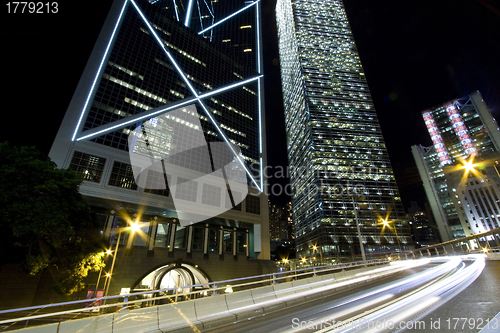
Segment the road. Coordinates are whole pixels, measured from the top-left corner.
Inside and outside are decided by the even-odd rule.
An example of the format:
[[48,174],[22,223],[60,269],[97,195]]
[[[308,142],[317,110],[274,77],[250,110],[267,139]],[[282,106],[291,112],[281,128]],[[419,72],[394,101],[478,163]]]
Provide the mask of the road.
[[[445,316],[451,319],[449,311],[453,311],[457,301],[476,289],[481,289],[481,286],[471,285],[481,273],[484,267],[484,259],[475,259],[462,260],[455,257],[450,259],[435,259],[422,266],[412,268],[365,286],[328,296],[319,298],[269,313],[204,332],[363,332],[400,332],[404,331],[417,332],[442,332],[438,329],[436,319],[441,318],[441,325],[446,327]],[[492,264],[492,272],[488,267],[481,283],[495,283],[496,266]],[[489,318],[495,317],[496,312],[490,309],[476,314]],[[476,325],[474,332],[480,331]],[[448,332],[461,332],[455,329]],[[471,310],[469,306],[468,312],[470,317]],[[478,297],[487,297],[483,294]]]

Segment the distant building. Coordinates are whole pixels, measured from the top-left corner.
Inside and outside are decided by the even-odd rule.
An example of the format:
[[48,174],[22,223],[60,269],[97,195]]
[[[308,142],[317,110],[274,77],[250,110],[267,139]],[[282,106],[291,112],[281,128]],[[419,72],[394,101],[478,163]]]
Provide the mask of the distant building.
[[[345,257],[350,260],[361,255],[360,239],[367,254],[374,254],[412,248],[411,237],[391,165],[369,89],[343,4],[342,0],[278,0],[276,8],[282,83],[291,181],[293,193],[292,202],[297,253],[304,256],[314,253],[314,246],[322,248],[323,256]],[[383,233],[383,220],[390,221],[392,234]],[[356,230],[360,223],[360,235]]]
[[[440,238],[444,241],[471,235],[478,232],[488,230],[498,223],[495,216],[494,221],[485,222],[484,219],[489,216],[500,214],[498,207],[498,183],[500,183],[496,169],[500,144],[500,131],[487,106],[479,92],[475,92],[463,99],[453,101],[423,112],[423,117],[433,143],[432,147],[424,147],[420,145],[412,146],[412,152],[433,214],[439,230]],[[472,173],[472,169],[479,170]],[[485,223],[478,223],[481,219]]]
[[434,221],[429,205],[425,202],[425,209],[421,209],[416,202],[412,201],[411,206],[408,210],[409,223],[410,223],[412,230],[413,240],[416,248],[441,243],[439,236],[438,229]]
[[269,215],[270,237],[271,240],[294,239],[293,224],[291,208],[291,203],[289,203],[285,206],[274,204],[269,203]]

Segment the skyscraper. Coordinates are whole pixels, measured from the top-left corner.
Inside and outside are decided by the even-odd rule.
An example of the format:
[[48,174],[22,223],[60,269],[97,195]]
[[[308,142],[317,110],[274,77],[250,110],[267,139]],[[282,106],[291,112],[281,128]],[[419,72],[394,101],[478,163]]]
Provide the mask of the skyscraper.
[[[276,8],[286,128],[288,140],[288,157],[291,170],[290,176],[294,194],[292,199],[297,247],[297,251],[304,253],[314,245],[321,246],[323,252],[336,256],[351,256],[360,252],[357,223],[360,227],[360,236],[367,254],[407,248],[411,242],[408,225],[404,219],[404,212],[382,134],[342,1],[338,0],[321,1],[305,0],[278,0]],[[392,228],[388,230],[383,228],[382,220],[389,221]]]
[[[500,181],[498,177],[496,161],[499,159],[500,135],[497,124],[479,92],[473,92],[470,96],[457,100],[452,101],[423,112],[422,115],[433,144],[430,148],[419,145],[412,146],[412,152],[418,168],[420,176],[442,240],[446,241],[471,235],[475,233],[483,232],[500,225],[500,221],[496,217],[500,212],[496,198],[500,198],[500,193],[498,188]],[[469,172],[465,165],[482,167],[480,172]],[[462,179],[465,170],[467,178]]]
[[[136,246],[148,248],[148,256],[184,256],[190,259],[195,251],[206,256],[236,257],[243,255],[253,258],[269,259],[269,245],[267,198],[261,193],[264,185],[260,170],[266,162],[263,114],[261,53],[260,44],[260,3],[241,1],[191,1],[184,3],[174,0],[115,0],[80,81],[49,155],[60,168],[71,168],[82,175],[84,180],[80,190],[90,204],[98,209],[103,223],[103,234],[112,241],[117,226],[130,221],[140,222],[145,237],[121,238],[129,252]],[[195,210],[219,212],[215,215],[208,214],[203,222],[186,225],[179,223],[180,214],[190,214]],[[244,171],[239,180],[250,194],[239,193],[228,183],[228,174],[236,170]],[[218,162],[216,155],[221,152],[217,144],[223,144],[230,157],[231,169]],[[218,184],[204,176],[210,173],[221,173],[222,183]],[[184,168],[176,174],[165,167],[166,163]],[[150,157],[151,167],[140,164]],[[179,210],[181,200],[185,205]]]

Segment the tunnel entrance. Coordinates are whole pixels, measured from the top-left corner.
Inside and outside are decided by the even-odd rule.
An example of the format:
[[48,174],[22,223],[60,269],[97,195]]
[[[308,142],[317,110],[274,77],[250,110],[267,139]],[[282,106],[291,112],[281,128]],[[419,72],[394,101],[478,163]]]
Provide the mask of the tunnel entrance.
[[180,265],[174,263],[168,265],[162,266],[150,272],[138,283],[134,289],[135,292],[151,290],[177,289],[175,290],[163,291],[159,293],[166,296],[169,295],[177,295],[180,297],[184,297],[194,291],[199,291],[199,294],[187,296],[189,298],[194,298],[207,295],[208,286],[203,286],[191,288],[184,288],[188,286],[203,284],[209,282],[208,277],[200,270],[195,266],[184,263]]

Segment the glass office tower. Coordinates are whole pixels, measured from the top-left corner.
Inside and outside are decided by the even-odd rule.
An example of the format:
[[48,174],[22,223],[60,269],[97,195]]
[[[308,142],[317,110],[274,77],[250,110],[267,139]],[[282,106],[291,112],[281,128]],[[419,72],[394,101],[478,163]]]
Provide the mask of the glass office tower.
[[[269,243],[267,198],[261,193],[264,186],[260,170],[265,163],[264,112],[261,95],[262,75],[260,41],[260,3],[243,1],[194,1],[183,2],[176,0],[115,0],[86,67],[49,155],[60,168],[71,168],[82,174],[84,181],[79,190],[91,204],[100,209],[104,235],[111,237],[121,220],[139,220],[148,239],[124,240],[130,250],[134,246],[148,246],[150,255],[159,248],[165,248],[171,257],[175,251],[189,254],[195,251],[222,255],[229,253],[235,256],[242,253],[250,257],[269,258]],[[207,164],[214,170],[219,168],[214,157],[213,142],[226,144],[243,175],[251,195],[245,197],[229,189],[229,185],[216,186],[212,183],[173,176],[167,170],[155,169],[138,173],[129,153],[140,151],[167,152],[192,143],[194,132],[201,128],[205,151],[212,147]],[[216,207],[227,211],[207,219],[204,223],[187,226],[179,224],[176,200],[192,203],[192,207]],[[177,156],[180,164],[194,172],[202,171],[202,160],[187,154]],[[189,136],[181,143],[172,129],[176,126],[179,131],[184,126]]]
[[[278,0],[276,7],[282,80],[291,182],[294,192],[292,201],[298,252],[308,252],[312,246],[321,247],[323,254],[329,253],[333,256],[348,257],[359,255],[360,247],[356,223],[360,225],[360,236],[367,254],[406,248],[411,244],[409,229],[404,219],[404,212],[379,124],[342,1],[338,0],[321,1],[305,0]],[[385,228],[381,221],[388,221],[390,228]]]

